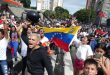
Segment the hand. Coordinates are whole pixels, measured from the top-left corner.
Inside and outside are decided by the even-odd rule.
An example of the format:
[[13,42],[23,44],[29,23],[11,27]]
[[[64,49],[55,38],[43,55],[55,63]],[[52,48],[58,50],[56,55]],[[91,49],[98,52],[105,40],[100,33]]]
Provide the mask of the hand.
[[94,60],[96,60],[101,67],[103,65],[103,61],[100,59],[94,58]]
[[24,27],[22,28],[27,28],[27,24],[23,23],[20,24],[20,26]]
[[53,55],[54,54],[54,50],[49,50],[47,51],[49,55]]

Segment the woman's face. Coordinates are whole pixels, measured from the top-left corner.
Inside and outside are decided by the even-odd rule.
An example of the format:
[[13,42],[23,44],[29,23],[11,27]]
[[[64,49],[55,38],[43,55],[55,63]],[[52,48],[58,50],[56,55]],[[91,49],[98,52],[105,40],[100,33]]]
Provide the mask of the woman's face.
[[95,65],[93,64],[86,64],[83,71],[84,71],[84,75],[97,75],[97,69]]
[[30,28],[28,28],[27,33],[27,34],[31,34],[32,33],[32,29]]
[[105,53],[105,51],[103,49],[99,48],[96,49],[96,53],[97,53],[103,56]]
[[43,29],[40,29],[39,33],[41,34],[45,34],[44,33]]
[[44,35],[44,30],[42,29],[40,29],[39,33],[42,38]]
[[89,43],[88,42],[88,38],[87,37],[83,37],[82,39],[82,43],[85,44]]

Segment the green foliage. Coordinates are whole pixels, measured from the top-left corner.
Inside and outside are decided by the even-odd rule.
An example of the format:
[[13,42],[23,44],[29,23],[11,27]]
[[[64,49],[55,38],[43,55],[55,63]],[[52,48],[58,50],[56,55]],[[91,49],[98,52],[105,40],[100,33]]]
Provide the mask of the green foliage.
[[1,6],[5,6],[9,4],[7,3],[5,3],[5,2],[1,4]]
[[48,10],[46,10],[43,14],[49,17],[50,18],[54,19],[55,17],[54,11]]
[[61,7],[56,7],[55,10],[55,18],[60,19],[65,19],[69,18],[69,11],[68,10]]
[[31,9],[36,9],[36,7],[31,7]]
[[95,12],[92,8],[91,10],[89,9],[82,9],[78,11],[73,15],[76,16],[77,20],[80,22],[84,23],[93,22],[95,20],[95,16],[96,16]]
[[24,4],[22,5],[26,8],[30,8],[31,0],[21,0],[19,1]]
[[55,11],[47,10],[44,12],[44,15],[48,16],[49,18],[56,19],[66,19],[70,17],[69,12],[68,10],[61,7],[57,7],[56,6]]

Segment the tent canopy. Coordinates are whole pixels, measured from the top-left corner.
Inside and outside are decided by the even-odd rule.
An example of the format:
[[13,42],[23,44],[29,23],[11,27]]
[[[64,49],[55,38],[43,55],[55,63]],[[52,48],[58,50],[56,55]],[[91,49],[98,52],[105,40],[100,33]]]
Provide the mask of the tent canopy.
[[22,6],[22,3],[12,0],[4,0],[2,1],[13,5],[19,6]]

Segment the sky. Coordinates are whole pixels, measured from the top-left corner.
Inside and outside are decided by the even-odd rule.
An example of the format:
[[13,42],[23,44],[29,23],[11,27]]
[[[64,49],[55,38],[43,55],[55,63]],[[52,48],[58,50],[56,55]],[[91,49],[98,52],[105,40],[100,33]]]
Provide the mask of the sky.
[[72,14],[81,9],[86,7],[86,0],[64,0],[64,3],[63,8],[67,9],[68,11],[69,9],[70,14]]
[[[67,9],[70,13],[71,14],[75,13],[77,11],[86,7],[86,0],[64,0],[63,8]],[[36,2],[35,1],[37,0],[31,0],[31,6],[36,6]]]

